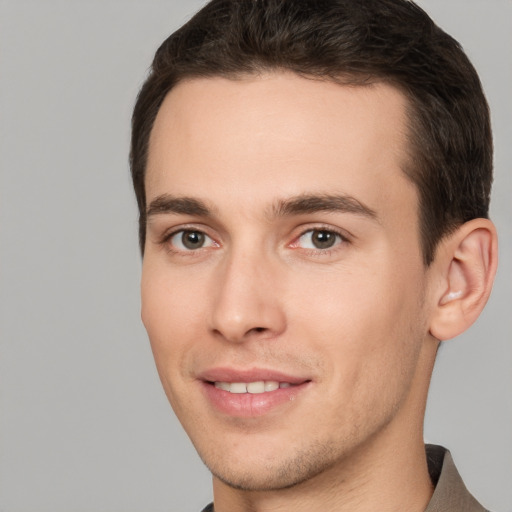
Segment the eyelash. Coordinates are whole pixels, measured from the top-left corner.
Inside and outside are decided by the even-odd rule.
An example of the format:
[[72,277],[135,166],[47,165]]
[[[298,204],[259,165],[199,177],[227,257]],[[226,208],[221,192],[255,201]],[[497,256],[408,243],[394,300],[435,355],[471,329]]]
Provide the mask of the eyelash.
[[202,247],[195,250],[191,249],[187,250],[178,249],[174,248],[170,242],[173,237],[181,233],[198,233],[202,234],[212,240],[218,247],[219,245],[212,237],[208,235],[204,229],[200,229],[196,227],[192,226],[188,227],[187,226],[183,226],[178,229],[175,229],[170,232],[164,234],[158,242],[161,245],[165,246],[168,252],[174,254],[186,256],[195,256],[201,253],[201,249],[206,249]]
[[336,235],[334,236],[340,240],[335,240],[334,245],[323,249],[321,248],[301,248],[309,256],[318,256],[316,257],[329,256],[342,248],[340,247],[350,242],[350,241],[346,234],[336,229],[329,226],[315,226],[308,229],[303,230],[294,240],[290,245],[291,247],[298,246],[299,241],[306,235],[309,233],[322,232]]
[[[287,247],[298,248],[299,240],[308,233],[321,232],[325,232],[335,235],[339,240],[335,242],[333,246],[324,249],[318,248],[302,248],[303,252],[308,256],[316,256],[318,257],[331,255],[334,252],[340,250],[340,246],[350,243],[351,241],[345,233],[330,226],[317,225],[303,230],[299,233]],[[178,229],[175,229],[168,233],[165,233],[158,242],[161,245],[165,246],[169,253],[185,256],[198,256],[202,251],[202,249],[207,249],[210,247],[201,247],[197,249],[184,250],[174,248],[170,242],[173,237],[181,233],[200,233],[212,240],[217,247],[221,246],[211,236],[207,234],[205,230],[192,226],[183,226]]]

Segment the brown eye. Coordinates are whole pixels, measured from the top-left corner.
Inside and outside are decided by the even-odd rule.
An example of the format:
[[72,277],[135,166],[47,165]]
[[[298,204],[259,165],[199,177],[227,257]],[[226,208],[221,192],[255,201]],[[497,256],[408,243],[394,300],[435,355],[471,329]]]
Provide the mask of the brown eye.
[[179,251],[191,251],[200,249],[206,247],[214,246],[215,244],[212,239],[202,232],[193,230],[182,230],[173,234],[169,241],[174,248]]
[[203,233],[194,231],[184,231],[181,237],[183,245],[188,249],[197,249],[202,247],[204,243],[205,237]]
[[343,238],[336,232],[324,229],[316,229],[305,232],[299,239],[299,244],[302,248],[323,250],[331,248],[343,241]]
[[324,249],[332,247],[336,241],[336,234],[331,232],[322,230],[323,231],[314,231],[312,235],[312,242],[315,247],[319,249]]

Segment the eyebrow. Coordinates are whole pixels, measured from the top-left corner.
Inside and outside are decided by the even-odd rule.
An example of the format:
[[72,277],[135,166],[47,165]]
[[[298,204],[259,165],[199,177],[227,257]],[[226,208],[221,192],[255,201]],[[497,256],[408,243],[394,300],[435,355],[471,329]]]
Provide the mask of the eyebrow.
[[212,211],[208,208],[204,202],[198,199],[190,197],[177,197],[167,194],[163,194],[154,199],[150,204],[146,211],[146,216],[149,217],[160,214],[178,214],[204,217],[208,217],[212,216]]
[[[378,216],[374,210],[353,197],[345,195],[315,194],[305,194],[294,197],[277,201],[269,210],[269,218],[282,217],[319,212],[350,213],[377,220]],[[213,212],[204,201],[191,197],[176,197],[169,194],[163,194],[154,199],[150,204],[146,212],[147,218],[161,214],[177,214],[204,217],[213,217]]]
[[377,213],[372,209],[353,197],[345,195],[336,195],[323,194],[319,195],[311,194],[306,194],[279,201],[273,206],[272,211],[273,216],[289,216],[303,214],[308,214],[318,212],[349,213],[358,215],[377,220],[378,218]]

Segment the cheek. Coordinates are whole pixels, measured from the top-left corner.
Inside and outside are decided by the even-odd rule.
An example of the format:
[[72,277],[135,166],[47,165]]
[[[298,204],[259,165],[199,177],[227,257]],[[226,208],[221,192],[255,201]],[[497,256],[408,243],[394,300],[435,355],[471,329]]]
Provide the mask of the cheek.
[[201,317],[200,304],[201,293],[197,293],[193,287],[181,282],[164,270],[144,263],[141,284],[141,312],[142,320],[148,334],[157,368],[160,373],[170,366],[174,368],[182,364],[183,352],[191,338],[197,337],[196,327],[197,319]]
[[[382,392],[382,386],[397,386],[412,376],[422,341],[421,318],[421,281],[418,275],[408,275],[399,282],[392,276],[401,275],[381,265],[378,273],[372,273],[367,269],[364,273],[334,272],[312,286],[310,281],[308,294],[296,295],[301,303],[295,306],[296,318],[296,334],[313,342],[315,351],[324,354],[329,376],[333,385],[332,393],[341,393],[350,390],[366,394],[372,390],[377,394]],[[407,283],[414,279],[418,285],[412,288]],[[299,287],[304,289],[305,282]]]
[[290,302],[295,304],[290,310],[290,314],[295,314],[297,322],[309,325],[326,343],[333,342],[332,337],[341,338],[348,348],[358,351],[362,347],[372,343],[380,346],[401,326],[409,323],[417,304],[417,294],[411,294],[404,285],[405,279],[400,282],[393,278],[393,272],[380,266],[378,274],[367,270],[352,272],[337,268],[323,275],[311,277],[306,275],[295,283],[294,290],[290,295]]
[[162,271],[143,265],[141,285],[141,312],[142,320],[147,332],[156,366],[163,388],[172,407],[178,417],[182,416],[182,409],[179,397],[183,395],[183,386],[188,382],[187,375],[187,349],[191,344],[192,339],[200,338],[194,330],[194,318],[197,318],[197,301],[189,301],[194,294],[184,285],[169,276],[169,272]]

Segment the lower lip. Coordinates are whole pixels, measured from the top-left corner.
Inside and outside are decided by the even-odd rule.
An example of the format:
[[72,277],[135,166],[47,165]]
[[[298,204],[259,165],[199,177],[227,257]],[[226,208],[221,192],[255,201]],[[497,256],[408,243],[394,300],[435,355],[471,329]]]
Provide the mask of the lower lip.
[[202,381],[202,384],[205,395],[215,408],[226,415],[238,417],[255,417],[264,415],[281,406],[290,405],[300,393],[302,393],[310,383],[309,381],[304,383],[292,386],[258,394],[244,393],[237,394],[217,388],[211,383]]

